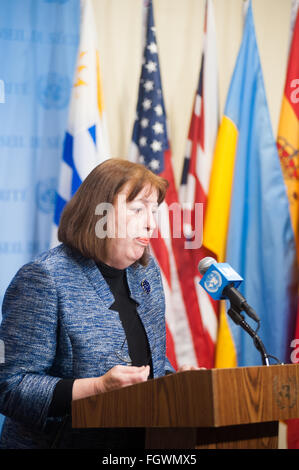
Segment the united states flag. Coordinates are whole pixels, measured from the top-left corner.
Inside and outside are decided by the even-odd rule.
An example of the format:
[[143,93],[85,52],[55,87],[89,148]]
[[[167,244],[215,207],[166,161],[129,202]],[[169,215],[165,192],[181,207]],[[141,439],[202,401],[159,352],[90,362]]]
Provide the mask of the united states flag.
[[[216,140],[219,122],[218,117],[218,91],[216,47],[216,37],[213,5],[212,0],[206,0],[203,52],[198,87],[195,96],[188,137],[186,153],[183,169],[179,195],[184,211],[189,211],[189,223],[184,224],[184,233],[187,239],[197,230],[195,212],[195,204],[203,203],[203,214],[208,203],[208,194],[210,177],[214,148]],[[201,347],[198,351],[202,363],[206,367],[214,367],[214,355],[217,332],[218,312],[218,306],[199,285],[200,278],[197,267],[200,259],[206,256],[215,256],[202,246],[200,249],[192,250],[191,255],[193,267],[193,279],[197,294],[195,318],[197,322],[197,334],[202,338]]]
[[[136,120],[134,124],[133,135],[129,156],[130,161],[142,163],[154,172],[167,179],[169,183],[169,187],[165,201],[160,207],[158,221],[158,236],[152,239],[151,244],[152,251],[159,264],[161,271],[166,300],[167,350],[168,357],[175,368],[186,363],[196,365],[200,363],[199,352],[202,348],[202,338],[198,336],[197,320],[194,320],[198,312],[194,311],[193,304],[197,304],[196,290],[194,286],[193,265],[190,261],[190,253],[184,249],[184,240],[182,236],[177,238],[173,236],[176,229],[180,234],[180,226],[175,226],[174,213],[170,208],[179,203],[171,160],[171,154],[167,131],[167,122],[162,90],[152,2],[148,0],[145,5],[146,9],[146,18],[143,60],[139,89]],[[187,303],[190,309],[185,308]]]

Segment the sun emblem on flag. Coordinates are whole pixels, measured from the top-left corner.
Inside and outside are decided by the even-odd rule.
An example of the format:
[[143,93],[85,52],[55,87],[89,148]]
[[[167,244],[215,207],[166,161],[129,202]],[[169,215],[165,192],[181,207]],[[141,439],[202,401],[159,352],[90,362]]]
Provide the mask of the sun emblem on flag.
[[74,86],[73,84],[75,90],[82,86],[87,86],[87,83],[85,79],[84,78],[84,74],[83,72],[87,69],[87,65],[84,64],[84,61],[86,57],[87,51],[81,51],[79,55],[79,64],[76,69],[75,81]]

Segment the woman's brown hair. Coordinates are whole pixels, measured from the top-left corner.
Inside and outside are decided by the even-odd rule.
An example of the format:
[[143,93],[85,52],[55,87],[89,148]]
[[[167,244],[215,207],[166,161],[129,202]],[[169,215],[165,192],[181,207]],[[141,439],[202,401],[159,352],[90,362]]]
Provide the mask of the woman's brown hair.
[[[127,184],[129,184],[129,189],[127,201],[132,201],[146,185],[150,185],[150,188],[156,188],[158,195],[158,205],[164,200],[168,185],[167,180],[153,173],[143,165],[130,162],[122,159],[113,158],[107,160],[95,167],[82,183],[72,198],[65,207],[61,216],[58,232],[58,237],[59,241],[77,250],[84,256],[95,260],[96,262],[105,260],[107,238],[100,238],[96,236],[95,226],[98,218],[95,214],[95,209],[98,204],[103,203],[107,203],[114,204],[117,195],[123,188]],[[144,254],[138,261],[141,265],[146,265],[148,261],[148,249],[145,249]]]

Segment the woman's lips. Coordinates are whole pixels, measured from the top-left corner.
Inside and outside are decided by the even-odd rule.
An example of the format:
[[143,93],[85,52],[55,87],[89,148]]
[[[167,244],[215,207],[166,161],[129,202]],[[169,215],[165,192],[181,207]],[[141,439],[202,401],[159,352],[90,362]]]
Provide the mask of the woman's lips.
[[142,244],[146,246],[149,244],[150,240],[151,239],[147,238],[137,237],[136,240],[138,241]]

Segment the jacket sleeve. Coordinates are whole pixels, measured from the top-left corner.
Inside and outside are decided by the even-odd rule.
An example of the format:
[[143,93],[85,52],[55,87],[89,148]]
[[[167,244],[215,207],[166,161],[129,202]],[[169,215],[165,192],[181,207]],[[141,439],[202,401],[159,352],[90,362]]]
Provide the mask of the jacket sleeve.
[[60,379],[49,375],[49,371],[53,362],[56,350],[57,314],[57,295],[53,279],[41,263],[29,263],[20,269],[9,286],[4,297],[2,313],[2,323],[0,329],[0,338],[4,345],[4,363],[0,364],[0,413],[41,430],[45,425],[49,407],[55,386]]
[[174,368],[171,364],[167,357],[166,356],[165,363],[165,375],[172,373],[174,373],[177,371]]

